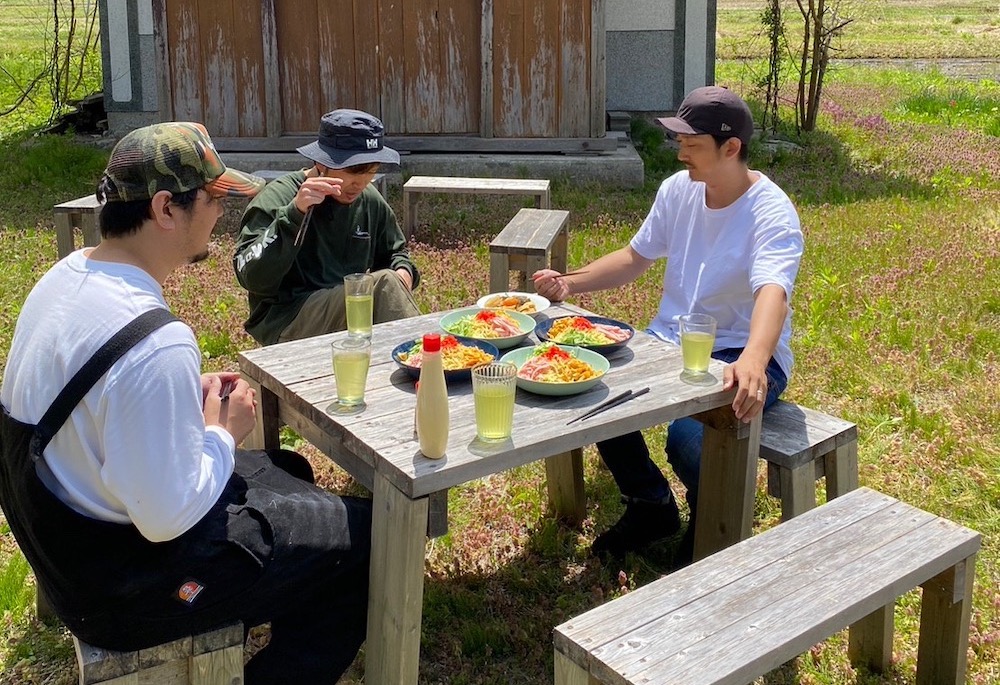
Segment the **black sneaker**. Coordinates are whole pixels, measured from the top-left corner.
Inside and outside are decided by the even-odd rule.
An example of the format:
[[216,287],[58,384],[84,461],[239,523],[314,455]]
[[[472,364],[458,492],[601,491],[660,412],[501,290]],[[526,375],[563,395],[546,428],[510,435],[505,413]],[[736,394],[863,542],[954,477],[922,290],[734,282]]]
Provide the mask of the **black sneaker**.
[[625,497],[621,498],[626,505],[625,513],[610,529],[596,538],[592,546],[592,551],[596,554],[606,554],[619,558],[623,557],[629,552],[637,552],[652,544],[663,540],[675,534],[680,528],[680,518],[678,508],[672,495],[668,495],[667,502],[654,502]]

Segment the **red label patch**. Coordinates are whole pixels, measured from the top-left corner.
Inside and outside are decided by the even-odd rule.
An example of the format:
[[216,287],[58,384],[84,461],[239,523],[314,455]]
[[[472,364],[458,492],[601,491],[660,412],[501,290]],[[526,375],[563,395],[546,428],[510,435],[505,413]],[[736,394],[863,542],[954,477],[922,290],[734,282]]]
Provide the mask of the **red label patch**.
[[192,604],[205,587],[196,581],[190,580],[181,585],[177,592],[178,599],[188,604]]

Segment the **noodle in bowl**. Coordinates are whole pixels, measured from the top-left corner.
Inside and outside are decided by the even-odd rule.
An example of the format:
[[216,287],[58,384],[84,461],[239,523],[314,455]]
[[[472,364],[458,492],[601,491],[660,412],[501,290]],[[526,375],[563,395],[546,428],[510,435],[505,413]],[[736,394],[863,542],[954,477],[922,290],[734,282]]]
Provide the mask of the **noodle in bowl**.
[[516,383],[519,388],[536,394],[556,396],[575,395],[586,391],[597,385],[610,368],[610,362],[600,354],[583,348],[545,343],[537,346],[528,348],[519,348],[504,354],[500,361],[513,363],[518,369]]
[[[499,351],[496,346],[488,342],[459,336],[442,335],[442,360],[445,366],[444,374],[447,381],[471,380],[471,369],[478,364],[489,362],[499,358]],[[392,350],[392,357],[399,367],[415,379],[419,378],[422,347],[422,338],[401,343]]]

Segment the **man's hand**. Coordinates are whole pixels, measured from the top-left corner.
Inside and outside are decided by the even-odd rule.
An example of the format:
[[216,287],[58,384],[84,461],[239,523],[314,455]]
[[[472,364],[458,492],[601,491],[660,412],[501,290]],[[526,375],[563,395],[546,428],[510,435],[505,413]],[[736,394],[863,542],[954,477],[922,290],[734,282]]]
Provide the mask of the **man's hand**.
[[745,423],[749,422],[762,411],[767,393],[767,377],[765,371],[766,365],[757,360],[749,358],[744,353],[733,363],[724,368],[723,390],[727,390],[737,386],[737,392],[732,407],[737,418]]
[[408,290],[412,291],[413,286],[412,276],[408,269],[402,268],[397,268],[395,271],[404,285],[405,285]]
[[304,215],[309,208],[321,203],[329,196],[338,197],[342,194],[343,179],[337,178],[331,178],[323,176],[308,176],[299,188],[293,200],[294,205]]
[[257,404],[254,391],[238,373],[203,374],[202,381],[204,400],[203,412],[206,426],[215,425],[227,430],[238,445],[252,431],[256,423],[255,411]]
[[532,275],[533,284],[537,293],[553,302],[563,302],[570,294],[570,290],[569,286],[564,279],[560,278],[561,274],[557,271],[550,269],[543,269],[536,272]]

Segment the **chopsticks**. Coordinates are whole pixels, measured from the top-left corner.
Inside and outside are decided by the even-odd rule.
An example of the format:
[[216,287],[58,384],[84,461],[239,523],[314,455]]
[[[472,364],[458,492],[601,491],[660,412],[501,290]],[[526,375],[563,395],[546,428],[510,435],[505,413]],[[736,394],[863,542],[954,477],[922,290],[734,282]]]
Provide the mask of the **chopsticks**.
[[573,271],[567,273],[559,274],[553,277],[557,279],[575,275],[580,275],[588,273],[588,270],[579,270]]
[[295,237],[293,245],[297,247],[301,245],[305,234],[312,217],[315,205],[311,205],[308,209],[305,214]]
[[609,399],[585,413],[567,422],[567,425],[590,418],[609,409],[641,396],[649,392],[649,387],[646,387],[634,392],[630,389],[613,398]]

